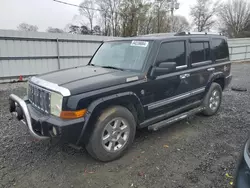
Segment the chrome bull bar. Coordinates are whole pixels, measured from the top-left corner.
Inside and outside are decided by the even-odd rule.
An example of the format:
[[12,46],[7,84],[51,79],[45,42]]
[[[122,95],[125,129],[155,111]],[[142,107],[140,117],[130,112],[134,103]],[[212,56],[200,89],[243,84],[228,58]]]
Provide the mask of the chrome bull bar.
[[[36,133],[33,129],[31,119],[30,113],[29,113],[27,105],[24,100],[23,100],[19,97],[16,95],[12,94],[9,96],[10,104],[10,111],[11,113],[15,113],[16,116],[20,115],[19,112],[16,111],[17,106],[20,107],[24,117],[24,119],[19,119],[21,122],[28,126],[29,131],[32,137],[33,137],[38,140],[45,140],[50,138],[51,137],[43,136],[42,136]],[[15,105],[13,108],[13,104]]]

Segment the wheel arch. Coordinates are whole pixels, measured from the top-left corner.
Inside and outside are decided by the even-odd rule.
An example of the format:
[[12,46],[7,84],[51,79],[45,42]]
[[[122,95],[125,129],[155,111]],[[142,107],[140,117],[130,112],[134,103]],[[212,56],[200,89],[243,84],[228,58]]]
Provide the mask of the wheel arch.
[[215,73],[210,76],[208,84],[206,88],[206,91],[207,93],[210,87],[213,82],[218,83],[221,87],[223,91],[225,88],[225,76],[223,72],[217,72]]
[[86,143],[88,140],[89,135],[90,135],[94,128],[93,124],[94,124],[96,119],[100,113],[102,111],[107,108],[111,106],[122,106],[128,109],[133,115],[137,124],[137,125],[145,119],[143,106],[138,96],[133,92],[123,92],[125,93],[120,93],[100,98],[94,101],[89,105],[88,110],[85,116],[85,122],[83,128],[76,144],[78,145],[82,142]]

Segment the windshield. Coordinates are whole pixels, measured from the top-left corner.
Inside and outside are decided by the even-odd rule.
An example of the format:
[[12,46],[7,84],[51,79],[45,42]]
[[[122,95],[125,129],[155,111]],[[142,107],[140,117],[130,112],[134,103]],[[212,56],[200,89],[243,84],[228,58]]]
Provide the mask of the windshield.
[[130,70],[135,70],[139,71],[143,68],[144,62],[145,59],[149,48],[150,42],[146,41],[119,41],[115,42],[107,42],[102,45],[97,52],[93,58],[91,62],[91,65],[98,66],[121,69]]

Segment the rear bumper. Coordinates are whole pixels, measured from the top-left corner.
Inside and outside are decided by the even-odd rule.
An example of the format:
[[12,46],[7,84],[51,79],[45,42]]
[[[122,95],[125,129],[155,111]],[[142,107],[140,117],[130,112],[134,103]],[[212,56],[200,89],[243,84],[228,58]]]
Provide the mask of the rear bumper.
[[54,116],[50,115],[44,114],[37,110],[30,104],[28,100],[24,100],[13,94],[11,94],[9,98],[10,102],[10,112],[16,115],[17,119],[26,125],[27,125],[30,135],[34,138],[38,140],[44,140],[54,138],[59,138],[64,141],[74,144],[76,143],[79,137],[83,127],[84,123],[84,118],[74,119],[76,120],[63,120]]
[[250,159],[249,155],[248,150],[250,143],[250,139],[246,144],[244,149],[244,153],[243,157],[242,157],[237,170],[235,180],[235,184],[234,188],[249,188],[250,186]]

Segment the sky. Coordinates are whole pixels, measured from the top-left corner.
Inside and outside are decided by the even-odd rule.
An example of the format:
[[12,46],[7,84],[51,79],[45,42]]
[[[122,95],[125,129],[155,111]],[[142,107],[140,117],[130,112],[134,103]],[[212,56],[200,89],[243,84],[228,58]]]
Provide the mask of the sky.
[[[45,31],[50,26],[64,29],[67,24],[76,22],[77,18],[76,16],[78,13],[78,8],[76,7],[69,6],[55,2],[52,0],[0,0],[0,29],[16,29],[19,24],[24,22],[33,25],[37,25],[40,31]],[[175,14],[186,16],[190,22],[189,16],[190,6],[194,4],[196,0],[177,0],[180,4],[180,9],[175,11]],[[83,0],[61,0],[73,4],[80,4]]]

